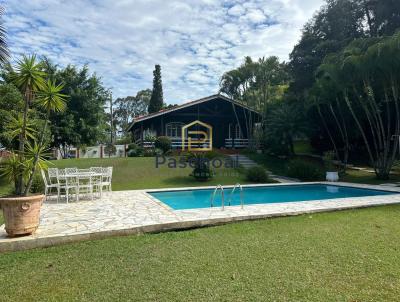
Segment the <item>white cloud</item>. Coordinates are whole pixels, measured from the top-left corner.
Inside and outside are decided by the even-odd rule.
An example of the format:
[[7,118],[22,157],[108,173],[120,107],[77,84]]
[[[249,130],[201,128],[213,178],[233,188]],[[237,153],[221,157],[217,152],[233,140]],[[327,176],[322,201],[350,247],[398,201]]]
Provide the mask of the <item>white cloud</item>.
[[155,0],[94,0],[90,1],[36,0],[21,0],[7,2],[5,20],[9,35],[9,43],[14,57],[27,52],[35,52],[41,55],[46,55],[61,66],[71,63],[81,65],[88,63],[91,70],[101,76],[105,85],[112,88],[115,96],[123,96],[135,94],[140,89],[151,88],[154,65],[159,63],[162,67],[163,83],[165,99],[169,103],[181,103],[186,100],[198,98],[218,92],[219,77],[226,71],[239,65],[247,55],[257,58],[261,56],[276,55],[285,60],[300,36],[301,27],[322,4],[324,0],[261,0],[245,1],[207,0],[171,1]]

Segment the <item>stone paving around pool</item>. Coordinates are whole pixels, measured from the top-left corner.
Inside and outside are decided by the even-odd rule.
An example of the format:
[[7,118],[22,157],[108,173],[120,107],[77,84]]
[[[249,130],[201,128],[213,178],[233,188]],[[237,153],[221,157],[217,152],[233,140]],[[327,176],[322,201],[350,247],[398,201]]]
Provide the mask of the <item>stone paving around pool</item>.
[[[137,234],[149,232],[156,232],[222,224],[235,221],[248,220],[279,216],[297,215],[307,213],[327,211],[374,206],[400,203],[400,195],[387,195],[329,200],[252,205],[245,205],[243,209],[239,206],[226,207],[223,212],[220,207],[184,210],[174,210],[150,196],[147,192],[163,190],[137,190],[133,191],[120,191],[104,194],[102,200],[72,202],[68,204],[62,203],[47,202],[43,204],[41,212],[41,220],[39,228],[35,234],[31,236],[7,239],[3,224],[0,228],[0,252],[20,250],[49,246],[77,241],[103,238],[111,236]],[[400,188],[340,183],[334,185],[343,185],[361,188],[385,190],[400,194]],[[272,184],[276,185],[297,185],[295,184]],[[163,189],[167,191],[172,189]]]

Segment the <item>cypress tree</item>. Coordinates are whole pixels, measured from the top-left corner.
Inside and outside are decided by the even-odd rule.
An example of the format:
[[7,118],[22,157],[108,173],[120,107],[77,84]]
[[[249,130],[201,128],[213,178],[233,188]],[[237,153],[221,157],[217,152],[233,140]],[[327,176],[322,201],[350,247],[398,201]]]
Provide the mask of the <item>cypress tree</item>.
[[157,112],[162,109],[163,105],[163,93],[162,84],[161,73],[161,69],[160,65],[155,65],[155,69],[153,72],[153,88],[151,97],[148,109],[148,112],[151,113]]

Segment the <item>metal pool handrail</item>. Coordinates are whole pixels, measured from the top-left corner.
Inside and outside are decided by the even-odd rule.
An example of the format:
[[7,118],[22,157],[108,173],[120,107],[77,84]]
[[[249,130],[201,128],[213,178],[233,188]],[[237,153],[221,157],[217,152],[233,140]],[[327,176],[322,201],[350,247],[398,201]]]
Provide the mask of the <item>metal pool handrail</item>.
[[237,188],[241,189],[240,190],[240,195],[241,209],[243,209],[244,205],[243,193],[243,189],[240,183],[237,183],[233,188],[230,194],[229,202],[229,206],[231,205],[232,199],[234,192],[236,189]]
[[214,202],[215,196],[218,190],[220,189],[221,191],[221,202],[222,204],[221,209],[224,210],[224,191],[223,186],[219,184],[220,185],[217,185],[211,197],[210,202],[210,207],[214,207]]

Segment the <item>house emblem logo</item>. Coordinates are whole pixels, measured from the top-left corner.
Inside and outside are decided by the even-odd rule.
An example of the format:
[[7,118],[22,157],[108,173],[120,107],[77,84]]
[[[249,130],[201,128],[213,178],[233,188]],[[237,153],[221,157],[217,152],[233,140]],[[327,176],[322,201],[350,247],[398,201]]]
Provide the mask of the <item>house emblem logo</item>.
[[198,120],[196,120],[182,127],[182,150],[195,151],[212,151],[212,126],[202,122]]

